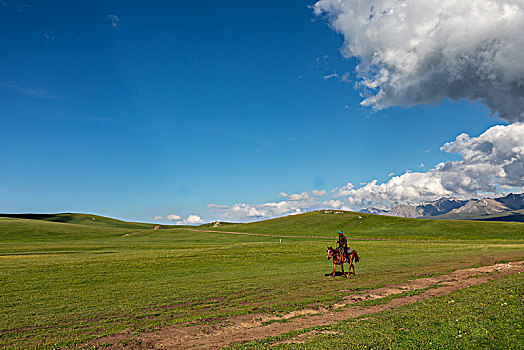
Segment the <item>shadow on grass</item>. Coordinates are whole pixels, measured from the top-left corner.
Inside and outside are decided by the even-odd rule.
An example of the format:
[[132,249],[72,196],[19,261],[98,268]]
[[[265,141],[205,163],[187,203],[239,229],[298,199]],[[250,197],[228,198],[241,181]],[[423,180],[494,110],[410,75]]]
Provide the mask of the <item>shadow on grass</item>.
[[[336,271],[335,273],[335,277],[338,276],[345,276],[343,275],[347,273],[346,271],[344,274],[340,271]],[[332,272],[328,273],[327,273],[323,276],[329,277],[327,276],[332,276]],[[349,275],[355,274],[353,272],[349,272]]]

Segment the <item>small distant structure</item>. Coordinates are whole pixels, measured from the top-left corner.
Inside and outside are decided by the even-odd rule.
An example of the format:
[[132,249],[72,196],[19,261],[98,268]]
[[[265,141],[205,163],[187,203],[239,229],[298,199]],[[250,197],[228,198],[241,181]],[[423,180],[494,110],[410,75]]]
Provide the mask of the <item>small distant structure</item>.
[[345,213],[343,211],[331,210],[324,210],[324,213],[329,214],[341,214]]
[[359,219],[362,219],[362,216],[359,216]]
[[154,226],[153,230],[158,230],[160,227],[160,225],[155,225],[157,226]]
[[212,224],[213,227],[217,227],[221,226],[221,222],[219,221],[215,221],[217,222],[212,222],[213,226]]
[[91,218],[93,221],[97,219],[93,217],[94,218]]

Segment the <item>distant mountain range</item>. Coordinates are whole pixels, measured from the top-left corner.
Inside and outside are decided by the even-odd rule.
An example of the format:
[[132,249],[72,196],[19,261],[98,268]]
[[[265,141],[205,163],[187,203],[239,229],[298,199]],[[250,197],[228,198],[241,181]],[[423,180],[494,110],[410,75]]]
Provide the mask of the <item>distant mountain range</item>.
[[435,201],[421,203],[417,205],[397,205],[389,210],[385,210],[376,208],[365,208],[359,212],[382,215],[415,218],[451,219],[486,220],[495,221],[499,216],[502,221],[513,221],[524,222],[524,193],[520,194],[510,194],[504,197],[494,198],[488,198],[465,200],[460,200],[453,197],[443,197]]

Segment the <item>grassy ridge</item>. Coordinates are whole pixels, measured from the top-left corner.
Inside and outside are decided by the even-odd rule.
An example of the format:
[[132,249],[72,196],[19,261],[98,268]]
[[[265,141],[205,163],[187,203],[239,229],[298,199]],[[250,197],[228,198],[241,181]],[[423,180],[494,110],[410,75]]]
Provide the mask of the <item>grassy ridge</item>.
[[[342,211],[332,212],[317,211],[308,213],[249,223],[235,224],[229,222],[214,228],[211,223],[196,227],[220,231],[246,232],[273,235],[318,236],[325,237],[336,237],[337,230],[343,230],[347,236],[358,238],[416,239],[454,240],[503,239],[524,240],[524,223],[468,221],[464,220],[437,220],[394,217]],[[152,229],[155,224],[129,222],[87,214],[66,214],[0,214],[0,241],[7,239],[35,240],[92,238],[117,235],[127,232]],[[184,226],[162,225],[160,229],[179,228]],[[74,224],[67,230],[58,223]]]
[[153,228],[155,224],[146,223],[128,222],[116,219],[91,214],[69,213],[45,214],[0,214],[0,217],[5,217],[36,220],[83,225],[98,227],[108,227],[132,229],[144,229]]
[[316,211],[308,213],[250,223],[229,225],[222,227],[213,228],[213,230],[245,232],[278,235],[305,235],[335,237],[338,230],[343,230],[346,236],[360,238],[424,239],[448,240],[458,239],[465,240],[489,239],[520,240],[524,239],[524,223],[510,223],[467,221],[418,219],[384,216],[352,212],[333,213],[333,212]]
[[[61,213],[57,214],[0,214],[0,242],[32,241],[36,242],[43,241],[61,241],[95,239],[101,239],[121,236],[127,233],[136,233],[145,234],[156,226],[155,224],[145,223],[129,222],[91,214]],[[165,229],[186,226],[166,225],[160,225],[160,229]]]
[[36,220],[4,217],[0,217],[0,242],[34,242],[57,241],[69,241],[106,238],[120,236],[131,231],[131,229],[100,226],[88,226],[75,224]]

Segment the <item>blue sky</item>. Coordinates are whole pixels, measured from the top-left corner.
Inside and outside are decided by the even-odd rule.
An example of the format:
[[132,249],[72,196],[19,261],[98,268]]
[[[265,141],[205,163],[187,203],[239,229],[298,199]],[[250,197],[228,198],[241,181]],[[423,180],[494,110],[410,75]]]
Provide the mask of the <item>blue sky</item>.
[[345,58],[341,52],[345,38],[330,27],[327,19],[314,15],[311,2],[251,1],[177,1],[167,2],[137,1],[47,2],[6,0],[0,3],[0,120],[0,212],[90,212],[129,220],[154,221],[155,216],[196,214],[205,220],[219,218],[206,205],[255,204],[280,201],[279,192],[294,193],[315,190],[331,190],[351,182],[357,186],[377,178],[379,183],[388,181],[390,173],[402,174],[409,170],[423,172],[441,162],[456,160],[459,156],[440,151],[442,146],[464,132],[475,138],[493,125],[509,123],[490,114],[490,110],[479,102],[443,100],[409,108],[393,107],[378,111],[360,105],[362,91],[355,88],[357,58]]

